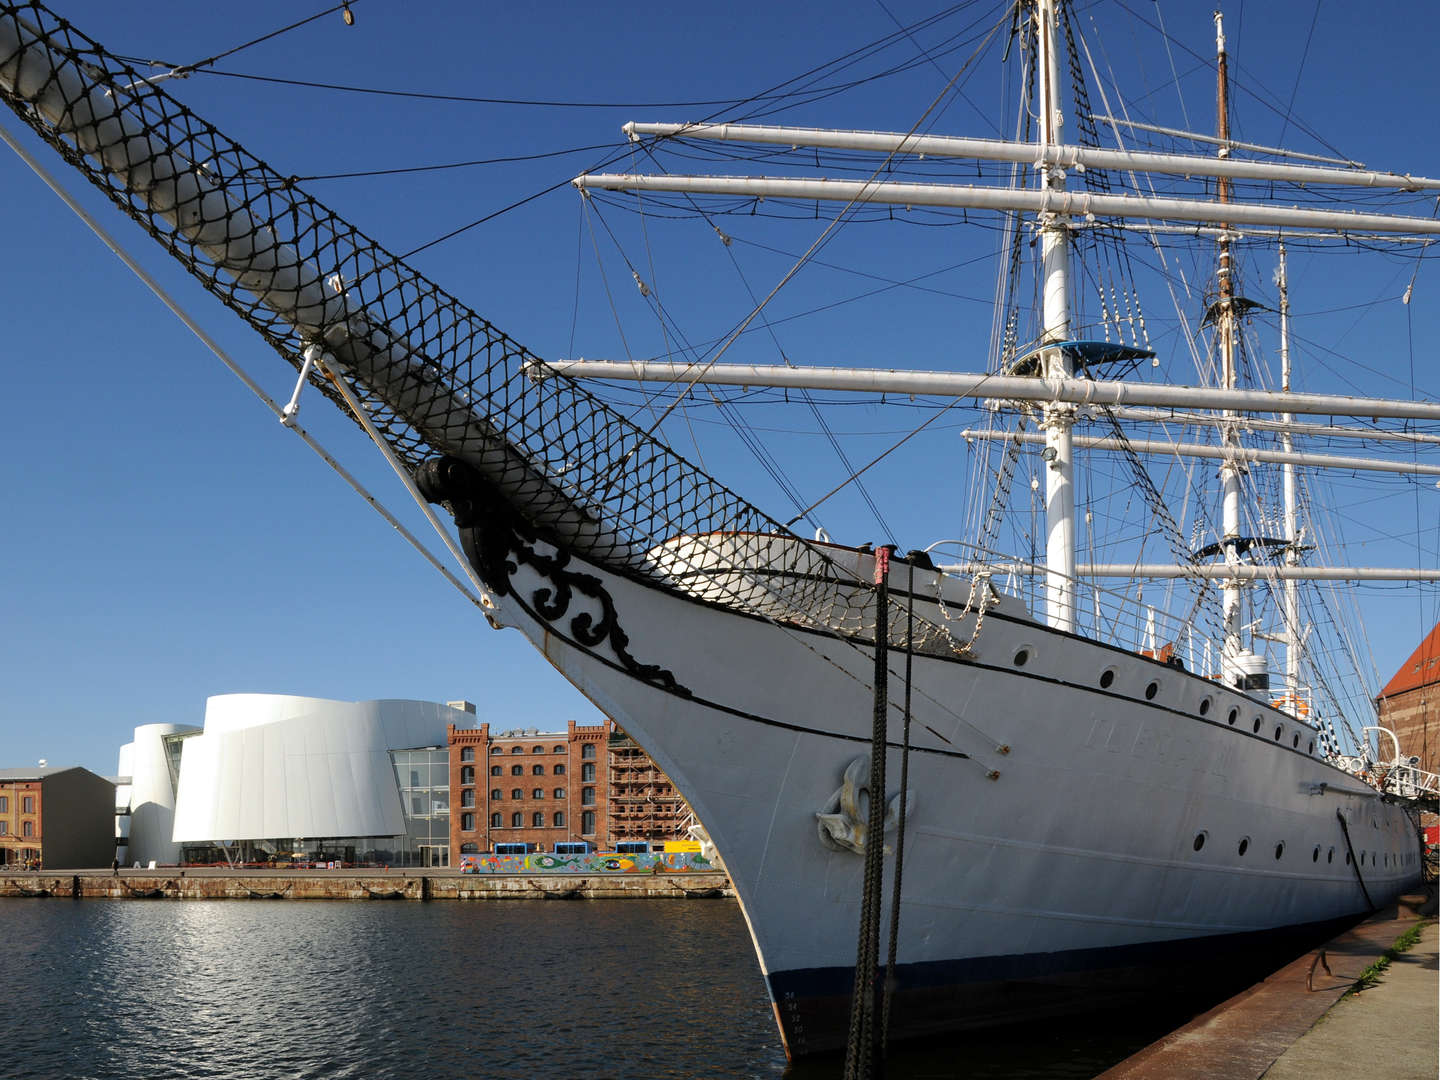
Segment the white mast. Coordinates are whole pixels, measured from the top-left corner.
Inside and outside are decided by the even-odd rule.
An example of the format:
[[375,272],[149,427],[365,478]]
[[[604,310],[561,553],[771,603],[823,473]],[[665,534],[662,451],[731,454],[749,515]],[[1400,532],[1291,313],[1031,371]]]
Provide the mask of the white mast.
[[[1220,467],[1222,503],[1222,548],[1226,564],[1233,568],[1239,564],[1241,475],[1244,468],[1239,458],[1238,413],[1228,409],[1223,412],[1222,446],[1234,453]],[[1221,360],[1221,387],[1230,391],[1237,388],[1235,344],[1234,267],[1230,232],[1224,231],[1220,235],[1217,280],[1219,295],[1215,310]],[[1239,577],[1224,580],[1221,588],[1223,620],[1222,677],[1228,685],[1240,674],[1237,661],[1244,649],[1241,638],[1244,585]],[[1218,156],[1228,157],[1229,124],[1228,119],[1228,72],[1222,13],[1215,11],[1217,54],[1217,134],[1222,143]],[[1217,184],[1217,201],[1222,204],[1230,202],[1230,184],[1228,178],[1220,177]]]
[[[1075,519],[1072,429],[1076,414],[1072,404],[1054,402],[1044,405],[1041,425],[1047,442],[1042,455],[1046,463],[1046,620],[1052,628],[1068,632],[1075,631]],[[1048,212],[1040,214],[1043,288],[1042,366],[1046,379],[1069,380],[1073,373],[1067,349],[1043,347],[1070,340],[1070,312],[1068,291],[1069,219],[1063,213]],[[1037,71],[1039,90],[1039,140],[1042,148],[1061,144],[1062,117],[1054,0],[1036,0]],[[1042,187],[1048,192],[1064,191],[1064,170],[1053,163],[1041,164]]]
[[[1305,636],[1300,625],[1297,582],[1292,578],[1286,578],[1284,584],[1285,700],[1290,713],[1299,715],[1299,687],[1300,667]],[[1282,473],[1285,550],[1285,566],[1294,568],[1299,562],[1295,463],[1285,462]],[[1286,253],[1283,241],[1279,246],[1277,282],[1279,297],[1280,329],[1281,391],[1287,394],[1291,388],[1291,364],[1289,352],[1289,315]],[[1293,450],[1292,434],[1288,428],[1282,432],[1282,450],[1288,454]],[[1294,419],[1288,412],[1281,415],[1282,422],[1288,424]]]

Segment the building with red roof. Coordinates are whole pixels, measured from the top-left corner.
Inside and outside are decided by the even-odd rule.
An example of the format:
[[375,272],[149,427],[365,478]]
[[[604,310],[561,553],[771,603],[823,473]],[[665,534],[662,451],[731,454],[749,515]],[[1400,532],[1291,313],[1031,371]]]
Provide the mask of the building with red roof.
[[[1424,638],[1416,649],[1384,687],[1377,698],[1379,723],[1395,732],[1403,755],[1420,757],[1420,768],[1432,772],[1440,771],[1440,624],[1437,624]],[[1425,814],[1422,822],[1432,831],[1436,825],[1436,816]],[[1388,756],[1389,748],[1381,744],[1379,750],[1382,757]]]

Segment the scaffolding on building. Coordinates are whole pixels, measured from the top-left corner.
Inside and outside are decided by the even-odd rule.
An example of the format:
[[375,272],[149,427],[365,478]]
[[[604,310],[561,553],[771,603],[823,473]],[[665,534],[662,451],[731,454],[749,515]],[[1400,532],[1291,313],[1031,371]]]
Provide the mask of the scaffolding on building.
[[609,739],[609,810],[611,835],[618,839],[651,840],[689,839],[688,828],[697,822],[694,813],[666,775],[643,748],[618,728]]

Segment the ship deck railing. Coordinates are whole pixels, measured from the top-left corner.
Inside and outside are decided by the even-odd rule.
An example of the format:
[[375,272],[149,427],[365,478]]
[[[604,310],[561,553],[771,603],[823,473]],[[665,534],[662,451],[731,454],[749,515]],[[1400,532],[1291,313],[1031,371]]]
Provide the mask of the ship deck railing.
[[[1219,649],[1211,635],[1196,625],[1194,606],[1181,590],[1161,588],[1165,604],[1146,603],[1141,585],[1133,594],[1102,586],[1093,577],[1071,577],[1076,585],[1076,629],[1083,635],[1168,664],[1213,677],[1220,670]],[[946,540],[943,545],[965,550],[968,558],[963,563],[938,565],[943,572],[963,578],[979,573],[988,575],[999,589],[1023,600],[1033,610],[1041,595],[1037,577],[1045,573],[1045,565],[986,550],[962,541]],[[1167,606],[1173,599],[1186,603],[1192,610],[1178,615]]]
[[1440,774],[1423,770],[1416,765],[1402,763],[1382,767],[1385,771],[1379,785],[1382,792],[1402,800],[1411,801],[1433,812],[1440,803]]

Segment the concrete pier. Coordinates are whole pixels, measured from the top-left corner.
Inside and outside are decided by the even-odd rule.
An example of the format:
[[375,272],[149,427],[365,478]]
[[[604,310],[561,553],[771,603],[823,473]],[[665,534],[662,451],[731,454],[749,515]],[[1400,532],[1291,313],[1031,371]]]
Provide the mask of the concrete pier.
[[1264,1075],[1267,1080],[1348,1080],[1356,1075],[1389,1080],[1434,1080],[1440,1067],[1437,1057],[1437,1041],[1440,1037],[1440,999],[1437,990],[1437,925],[1432,921],[1423,927],[1420,943],[1395,958],[1373,987],[1342,999],[1313,1027],[1278,1058]]
[[[1437,935],[1432,898],[1429,917],[1420,914],[1425,897],[1414,896],[1373,914],[1370,918],[1100,1075],[1099,1080],[1349,1080],[1359,1075],[1379,1080],[1435,1080],[1437,1073]],[[1375,987],[1348,996],[1360,975],[1409,930],[1419,924],[1422,929],[1421,941],[1392,961]]]
[[571,874],[464,874],[448,869],[280,870],[242,870],[186,867],[149,870],[122,869],[118,875],[108,870],[17,872],[0,872],[0,897],[39,896],[90,899],[291,899],[414,900],[658,899],[734,897],[733,889],[725,873],[575,875]]

